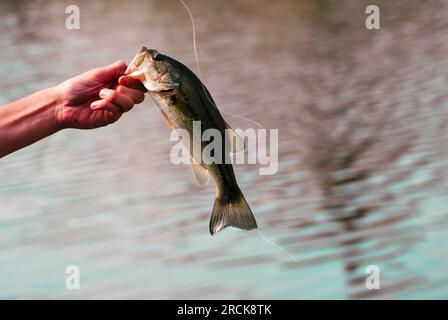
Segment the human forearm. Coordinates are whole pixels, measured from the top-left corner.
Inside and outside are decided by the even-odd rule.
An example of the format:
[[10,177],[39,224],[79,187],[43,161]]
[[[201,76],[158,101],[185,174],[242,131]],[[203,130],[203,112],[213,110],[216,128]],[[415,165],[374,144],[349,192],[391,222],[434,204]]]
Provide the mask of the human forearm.
[[108,125],[118,120],[124,112],[130,111],[134,105],[143,102],[145,89],[140,81],[128,78],[123,75],[126,69],[126,63],[119,61],[108,66],[92,69],[75,77],[69,79],[54,87],[40,91],[22,99],[0,107],[0,158],[46,137],[64,128],[92,129]]
[[62,129],[57,120],[56,113],[57,107],[60,99],[56,88],[50,88],[38,92],[19,100],[4,106],[0,107],[0,157],[2,157],[48,136]]

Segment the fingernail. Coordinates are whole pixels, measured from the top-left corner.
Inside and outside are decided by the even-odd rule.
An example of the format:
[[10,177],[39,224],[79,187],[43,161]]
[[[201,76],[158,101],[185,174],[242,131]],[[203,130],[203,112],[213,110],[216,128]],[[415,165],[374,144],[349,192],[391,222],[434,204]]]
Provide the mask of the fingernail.
[[120,84],[124,85],[128,83],[129,81],[130,80],[126,77],[122,77],[121,79],[120,77]]
[[104,97],[107,95],[108,91],[107,89],[103,89],[99,92],[99,96],[103,98]]
[[91,104],[91,109],[94,110],[99,108],[101,104],[101,101],[96,101]]

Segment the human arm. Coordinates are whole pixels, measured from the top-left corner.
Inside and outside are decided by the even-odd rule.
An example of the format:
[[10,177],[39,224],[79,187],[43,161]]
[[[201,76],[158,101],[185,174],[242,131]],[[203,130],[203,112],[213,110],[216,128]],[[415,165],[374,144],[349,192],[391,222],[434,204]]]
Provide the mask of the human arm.
[[130,79],[123,75],[126,69],[126,63],[119,61],[113,64],[104,67],[93,69],[70,79],[54,87],[39,91],[21,99],[0,107],[0,157],[4,156],[66,128],[91,129],[108,125],[117,121],[123,113],[132,109],[134,105],[143,101],[145,89],[139,81]]

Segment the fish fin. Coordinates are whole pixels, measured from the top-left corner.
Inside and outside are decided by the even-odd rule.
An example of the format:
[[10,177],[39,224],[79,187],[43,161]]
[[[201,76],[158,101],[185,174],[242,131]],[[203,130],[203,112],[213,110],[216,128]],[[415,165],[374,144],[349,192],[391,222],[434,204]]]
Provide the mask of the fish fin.
[[246,144],[245,140],[232,129],[230,125],[225,121],[226,131],[228,133],[232,148],[232,152],[235,153],[246,150]]
[[191,165],[193,173],[196,179],[199,184],[204,186],[208,184],[209,182],[209,174],[207,169],[206,169],[192,157],[191,158]]
[[257,229],[257,224],[255,218],[249,206],[242,193],[240,191],[240,195],[233,201],[226,200],[221,197],[217,197],[215,200],[214,206],[211,217],[209,229],[212,236],[228,226],[232,226],[241,229],[246,230]]
[[162,115],[164,116],[165,120],[170,127],[170,128],[174,130],[175,128],[174,124],[172,122],[168,116],[167,116],[165,112],[161,110]]

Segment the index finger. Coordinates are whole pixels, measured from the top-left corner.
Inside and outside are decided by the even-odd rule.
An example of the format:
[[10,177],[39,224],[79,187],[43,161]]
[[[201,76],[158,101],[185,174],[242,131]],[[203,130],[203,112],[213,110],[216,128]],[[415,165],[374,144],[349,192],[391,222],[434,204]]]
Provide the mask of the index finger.
[[147,90],[142,83],[142,82],[136,79],[133,79],[126,76],[121,76],[118,81],[119,84],[125,86],[129,88],[136,89],[143,91],[143,92],[147,92]]

